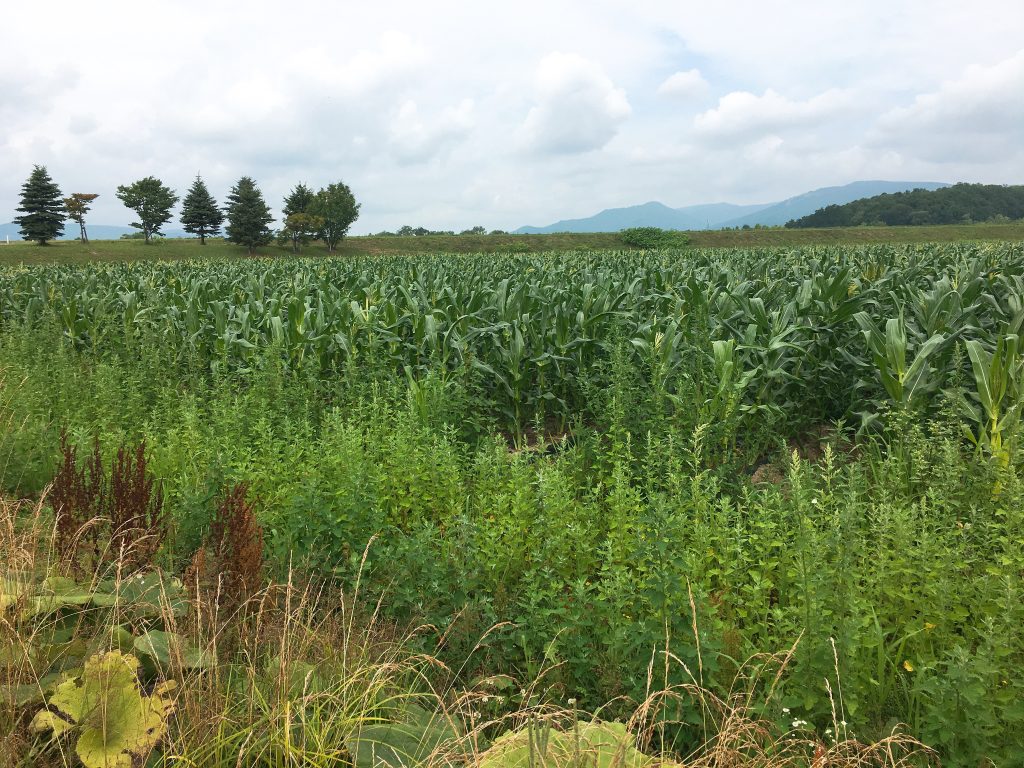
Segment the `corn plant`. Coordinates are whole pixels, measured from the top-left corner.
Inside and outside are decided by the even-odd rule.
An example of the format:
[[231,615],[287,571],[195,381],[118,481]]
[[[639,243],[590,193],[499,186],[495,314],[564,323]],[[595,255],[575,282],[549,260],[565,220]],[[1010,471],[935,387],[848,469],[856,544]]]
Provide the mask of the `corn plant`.
[[917,348],[912,361],[908,361],[908,338],[907,327],[902,315],[886,321],[884,332],[880,330],[865,312],[855,314],[855,319],[862,330],[874,364],[883,386],[891,399],[902,407],[913,408],[925,397],[938,389],[940,381],[930,360],[947,342],[947,337],[940,333],[933,335]]
[[793,430],[860,412],[874,414],[886,399],[911,408],[931,408],[950,371],[950,350],[956,341],[977,341],[991,348],[999,331],[1024,315],[1024,265],[1012,244],[846,248],[824,247],[784,251],[758,250],[663,252],[399,256],[270,262],[227,261],[0,268],[0,325],[12,331],[55,326],[75,353],[130,357],[154,349],[221,375],[279,365],[325,379],[369,369],[392,380],[473,379],[494,416],[511,433],[553,417],[564,425],[585,407],[583,389],[609,386],[606,371],[617,339],[627,342],[656,402],[670,404],[687,380],[712,343],[734,341],[736,358],[750,377],[740,405]]
[[1015,438],[1020,419],[1022,385],[1024,385],[1024,358],[1020,353],[1020,339],[1015,333],[998,337],[993,351],[988,352],[979,340],[968,340],[966,345],[974,376],[976,406],[965,400],[966,412],[974,427],[964,426],[965,434],[978,449],[988,454],[1003,468],[1009,466],[1012,444]]

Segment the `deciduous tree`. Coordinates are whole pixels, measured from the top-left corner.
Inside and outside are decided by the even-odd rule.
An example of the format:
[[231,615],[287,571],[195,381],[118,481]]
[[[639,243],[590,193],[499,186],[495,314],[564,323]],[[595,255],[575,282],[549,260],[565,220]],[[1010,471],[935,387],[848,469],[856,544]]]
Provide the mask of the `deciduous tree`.
[[281,233],[281,241],[292,244],[293,252],[298,253],[301,245],[307,244],[315,233],[319,231],[324,225],[324,218],[306,213],[300,212],[288,215],[285,221],[285,226]]
[[166,186],[157,178],[150,176],[137,181],[130,185],[122,185],[117,188],[116,196],[129,208],[135,211],[139,218],[139,222],[132,222],[131,226],[142,230],[146,244],[151,241],[152,236],[161,234],[160,230],[171,218],[171,210],[179,199],[172,189]]
[[63,200],[68,217],[80,225],[80,238],[83,243],[89,243],[85,222],[85,216],[89,212],[92,201],[96,199],[99,195],[94,193],[72,193],[71,196]]
[[246,247],[250,255],[258,247],[271,242],[273,235],[268,226],[273,218],[261,192],[251,177],[242,177],[231,190],[226,208],[227,219],[226,234],[229,241]]
[[20,225],[20,231],[24,240],[34,240],[43,245],[63,234],[63,228],[66,217],[61,191],[43,166],[36,165],[28,179],[22,187],[21,204],[16,210],[24,215],[15,217],[14,221]]
[[181,217],[181,222],[185,231],[199,236],[201,245],[205,245],[205,237],[217,235],[224,220],[223,212],[218,208],[216,201],[207,188],[198,173],[183,202]]
[[357,219],[360,205],[347,185],[339,182],[320,190],[309,207],[309,213],[323,219],[323,223],[316,234],[327,246],[329,251],[335,251],[338,243],[345,235],[353,222]]

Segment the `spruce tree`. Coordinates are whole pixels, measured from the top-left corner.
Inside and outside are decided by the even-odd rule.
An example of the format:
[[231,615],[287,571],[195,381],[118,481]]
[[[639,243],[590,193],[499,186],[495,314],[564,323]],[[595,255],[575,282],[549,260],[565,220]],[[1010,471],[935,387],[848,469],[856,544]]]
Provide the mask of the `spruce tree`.
[[268,226],[273,219],[261,192],[251,177],[242,177],[231,190],[226,208],[227,221],[226,232],[229,241],[246,247],[251,255],[257,247],[270,243],[274,236]]
[[201,245],[205,245],[205,237],[216,235],[219,231],[224,218],[222,211],[217,206],[216,201],[209,192],[201,177],[197,174],[196,178],[183,201],[181,217],[181,222],[185,231],[200,236]]
[[57,239],[63,232],[66,215],[61,191],[49,175],[45,167],[36,165],[22,189],[21,206],[15,210],[23,214],[13,220],[20,225],[20,231],[24,240],[34,240],[44,246],[49,240]]
[[293,214],[300,213],[307,213],[310,205],[313,201],[315,197],[314,192],[307,186],[303,183],[299,183],[293,189],[284,199],[283,213],[286,217]]

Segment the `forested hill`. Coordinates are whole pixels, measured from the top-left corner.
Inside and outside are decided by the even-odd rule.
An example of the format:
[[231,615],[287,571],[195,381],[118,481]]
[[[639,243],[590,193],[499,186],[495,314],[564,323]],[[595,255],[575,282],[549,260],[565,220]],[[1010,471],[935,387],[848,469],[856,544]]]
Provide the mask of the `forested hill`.
[[786,226],[792,228],[842,227],[864,225],[910,225],[953,224],[1024,219],[1024,186],[985,185],[960,183],[949,187],[933,190],[916,189],[912,191],[882,194],[841,205],[830,205],[806,216],[788,222]]

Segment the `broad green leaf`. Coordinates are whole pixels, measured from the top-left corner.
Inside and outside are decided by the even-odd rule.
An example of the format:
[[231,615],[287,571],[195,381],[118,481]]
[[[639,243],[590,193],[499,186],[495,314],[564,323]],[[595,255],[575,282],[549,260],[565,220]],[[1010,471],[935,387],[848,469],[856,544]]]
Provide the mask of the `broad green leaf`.
[[139,574],[117,581],[106,581],[101,583],[96,590],[96,601],[106,605],[116,605],[131,615],[140,618],[155,618],[163,615],[164,611],[168,611],[176,617],[183,616],[188,610],[188,604],[183,585],[179,579],[155,571],[144,574]]
[[596,768],[646,768],[654,764],[654,760],[636,749],[635,739],[622,723],[594,721],[577,723],[572,730],[556,731],[545,723],[534,723],[500,736],[488,750],[480,757],[477,768],[576,768],[581,765]]
[[53,672],[43,675],[37,682],[12,685],[4,684],[0,685],[0,701],[10,706],[19,707],[30,705],[42,705],[45,701],[45,697],[64,676],[62,672]]
[[152,658],[161,668],[166,669],[173,664],[177,664],[184,668],[206,668],[215,664],[212,654],[189,643],[186,638],[178,634],[159,630],[151,630],[136,638],[133,645],[135,650]]
[[417,707],[409,707],[402,721],[396,722],[364,725],[345,742],[356,768],[399,768],[419,765],[430,757],[451,749],[460,749],[461,736],[441,714],[429,712]]
[[38,713],[30,725],[35,732],[52,731],[55,737],[70,732],[77,734],[76,753],[86,768],[129,768],[146,756],[163,736],[173,704],[169,695],[174,687],[173,681],[162,684],[149,696],[142,696],[137,677],[138,660],[133,656],[112,651],[88,659],[81,676],[61,683],[49,700],[49,708]]

